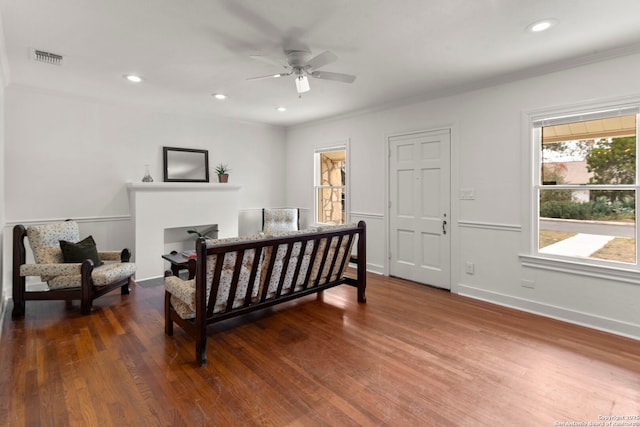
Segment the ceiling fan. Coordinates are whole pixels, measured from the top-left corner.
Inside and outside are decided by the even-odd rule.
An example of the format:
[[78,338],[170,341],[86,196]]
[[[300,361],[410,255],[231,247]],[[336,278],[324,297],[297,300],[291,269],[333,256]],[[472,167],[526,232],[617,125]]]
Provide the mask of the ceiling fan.
[[295,82],[298,95],[311,90],[307,76],[327,80],[337,81],[345,83],[351,83],[356,80],[356,76],[347,74],[324,71],[320,71],[317,69],[334,62],[339,58],[333,52],[326,51],[314,57],[311,56],[311,52],[307,50],[285,50],[287,65],[280,63],[270,58],[262,56],[250,56],[254,59],[284,68],[286,72],[250,78],[246,80],[253,80],[273,78],[278,78],[292,75],[295,76]]

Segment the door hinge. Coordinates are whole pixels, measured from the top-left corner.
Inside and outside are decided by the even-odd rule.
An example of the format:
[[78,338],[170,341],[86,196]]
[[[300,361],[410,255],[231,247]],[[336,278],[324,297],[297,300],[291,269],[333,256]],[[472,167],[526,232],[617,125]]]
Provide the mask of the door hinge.
[[388,203],[388,207],[390,210],[392,206],[392,202],[390,200]]

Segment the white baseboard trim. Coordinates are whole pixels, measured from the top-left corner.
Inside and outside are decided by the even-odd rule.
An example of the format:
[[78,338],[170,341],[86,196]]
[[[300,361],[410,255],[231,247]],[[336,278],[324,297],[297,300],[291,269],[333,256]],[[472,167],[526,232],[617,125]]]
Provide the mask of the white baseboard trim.
[[633,324],[570,309],[555,306],[512,296],[485,290],[462,284],[458,284],[457,288],[460,295],[543,316],[570,323],[618,335],[637,340],[640,340],[640,325]]
[[9,298],[5,298],[3,296],[0,302],[0,337],[1,339],[3,328],[3,323],[8,304]]
[[383,265],[380,265],[371,263],[367,263],[367,267],[366,268],[367,272],[375,273],[380,275],[384,275],[385,274],[384,272],[385,270]]

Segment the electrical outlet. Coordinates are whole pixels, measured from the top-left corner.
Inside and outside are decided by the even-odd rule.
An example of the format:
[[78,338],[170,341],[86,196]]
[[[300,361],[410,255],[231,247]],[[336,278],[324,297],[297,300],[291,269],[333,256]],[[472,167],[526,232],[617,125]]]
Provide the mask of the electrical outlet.
[[535,282],[532,280],[521,280],[521,286],[526,288],[535,289]]
[[473,262],[468,262],[470,261],[466,262],[465,269],[466,274],[470,274],[470,275],[474,274],[475,270],[475,266]]

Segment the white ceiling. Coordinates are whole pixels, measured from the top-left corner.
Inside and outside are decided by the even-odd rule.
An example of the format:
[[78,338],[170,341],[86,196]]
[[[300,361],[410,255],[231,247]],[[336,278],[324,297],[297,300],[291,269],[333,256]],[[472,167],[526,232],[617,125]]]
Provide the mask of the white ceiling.
[[[371,108],[453,93],[613,56],[640,51],[640,0],[207,0],[0,0],[0,18],[4,34],[9,83],[52,89],[92,97],[127,100],[157,106],[166,110],[211,114],[287,126]],[[358,75],[353,85],[310,78],[311,91],[298,98],[292,77],[250,81],[245,79],[283,71],[249,56],[262,55],[284,61],[283,48],[308,47],[314,55],[330,50],[340,58],[321,70]],[[65,56],[61,66],[35,62],[30,55],[33,48]],[[559,23],[546,32],[537,34],[526,32],[527,25],[544,18],[555,18]],[[124,73],[139,73],[145,80],[137,86],[122,79]],[[218,91],[228,95],[228,99],[219,102],[210,96]],[[274,109],[280,105],[289,109],[283,114]]]

